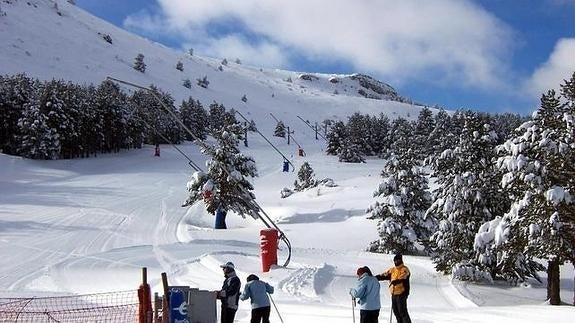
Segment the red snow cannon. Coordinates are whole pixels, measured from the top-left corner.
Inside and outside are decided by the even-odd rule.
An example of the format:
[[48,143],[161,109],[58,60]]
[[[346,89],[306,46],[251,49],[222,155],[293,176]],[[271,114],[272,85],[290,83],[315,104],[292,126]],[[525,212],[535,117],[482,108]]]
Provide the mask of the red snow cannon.
[[265,229],[260,231],[260,243],[262,264],[262,268],[263,272],[268,272],[272,265],[277,265],[278,234],[278,231],[274,229]]

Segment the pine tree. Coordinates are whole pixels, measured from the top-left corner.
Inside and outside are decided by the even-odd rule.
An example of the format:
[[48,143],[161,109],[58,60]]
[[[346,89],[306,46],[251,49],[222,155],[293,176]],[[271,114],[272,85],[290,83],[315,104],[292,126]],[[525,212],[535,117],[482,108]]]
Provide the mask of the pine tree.
[[389,150],[390,144],[389,131],[390,133],[390,122],[388,117],[381,113],[378,117],[372,117],[371,123],[371,127],[369,133],[369,145],[372,147],[374,155],[381,157]]
[[284,138],[286,137],[286,128],[283,122],[282,121],[278,121],[275,128],[274,132],[274,136]]
[[189,195],[183,206],[189,206],[203,199],[207,211],[213,214],[219,209],[226,212],[232,211],[242,216],[249,215],[257,218],[258,209],[255,203],[255,197],[253,193],[253,186],[247,179],[258,175],[254,160],[250,157],[242,154],[237,147],[239,139],[224,129],[216,136],[217,146],[209,145],[203,148],[202,152],[210,157],[207,163],[207,173],[195,172],[187,186]]
[[134,65],[133,68],[138,71],[144,73],[145,73],[146,68],[146,64],[144,62],[144,55],[140,53],[135,57]]
[[242,102],[246,103],[247,101],[247,96],[244,94],[241,99],[242,101]]
[[183,63],[180,61],[178,61],[176,65],[176,69],[180,71],[183,71],[184,69]]
[[435,122],[432,111],[425,106],[420,112],[414,129],[413,136],[413,147],[418,153],[417,159],[423,160],[432,153],[432,147],[430,140],[431,134],[435,127]]
[[453,134],[452,129],[451,117],[445,110],[441,109],[434,117],[434,127],[429,136],[428,141],[430,149],[428,157],[426,159],[426,164],[432,164],[435,157],[438,156],[447,149],[453,149],[458,139],[458,135],[457,137]]
[[[179,144],[183,139],[182,129],[174,119],[172,115],[173,114],[180,119],[179,112],[175,109],[173,96],[153,86],[150,88],[155,92],[155,96],[147,91],[136,91],[131,99],[132,102],[137,109],[135,115],[149,125],[146,130],[144,140],[148,144],[168,143]],[[156,99],[156,97],[160,99],[163,105]],[[165,137],[169,142],[167,142],[161,137]],[[164,109],[168,108],[171,114]]]
[[506,247],[528,256],[547,260],[548,288],[548,299],[552,305],[561,304],[559,266],[567,261],[572,261],[575,250],[575,211],[573,207],[573,192],[575,192],[575,103],[574,77],[562,85],[562,93],[567,102],[562,104],[553,90],[542,96],[540,108],[534,115],[532,120],[521,125],[518,130],[518,135],[501,146],[506,154],[498,160],[498,164],[506,173],[503,178],[502,184],[512,191],[514,203],[510,211],[503,218],[508,223],[509,241]]
[[[180,114],[182,122],[188,127],[196,138],[203,140],[207,138],[208,115],[206,111],[198,100],[194,101],[191,97],[187,101],[183,101],[180,107]],[[192,141],[195,139],[191,135],[186,132],[185,135],[186,140]]]
[[475,235],[482,224],[506,212],[506,196],[499,191],[498,180],[494,174],[495,134],[490,130],[488,125],[484,125],[477,114],[472,112],[467,112],[464,116],[465,123],[456,148],[444,151],[432,164],[433,174],[439,186],[435,192],[434,201],[426,214],[438,223],[438,228],[431,238],[431,248],[434,254],[432,258],[437,269],[445,273],[450,273],[455,265],[472,260],[476,256],[473,247]]
[[31,101],[33,97],[37,95],[37,89],[40,85],[38,81],[31,79],[24,74],[19,74],[12,76],[0,77],[0,151],[9,154],[15,154],[19,143],[16,137],[18,130],[18,120],[22,117],[25,105]]
[[327,142],[328,140],[326,151],[327,155],[338,155],[340,150],[341,150],[345,139],[347,138],[347,130],[344,123],[341,121],[337,121],[330,130],[327,136]]
[[370,122],[370,117],[356,112],[351,116],[349,118],[346,127],[348,135],[348,140],[351,142],[349,147],[354,146],[358,148],[360,153],[364,155],[369,156],[373,155],[373,149],[370,145],[370,140],[369,142],[371,125]]
[[338,153],[339,161],[349,163],[364,163],[365,161],[364,157],[361,154],[359,147],[355,144],[346,139],[343,144]]
[[189,89],[191,89],[192,84],[191,83],[190,79],[186,79],[184,80],[182,85],[185,87]]
[[207,76],[202,77],[204,78],[198,78],[197,81],[197,85],[203,88],[208,88],[210,82],[207,80]]
[[308,162],[304,162],[300,168],[297,175],[298,177],[294,184],[294,191],[302,191],[317,186],[318,184],[314,177],[315,177],[314,172],[311,166]]
[[372,242],[369,251],[389,253],[416,254],[420,253],[415,244],[426,245],[433,227],[433,223],[430,218],[425,218],[425,212],[431,204],[431,199],[425,174],[420,169],[415,150],[409,150],[400,156],[393,156],[386,162],[382,174],[383,180],[374,194],[378,200],[367,209],[371,219],[378,219],[379,240]]
[[17,148],[17,153],[24,157],[34,159],[53,159],[57,158],[60,151],[59,137],[55,130],[48,125],[48,118],[41,105],[39,98],[32,98],[29,102],[24,105],[24,109],[21,117],[18,122],[18,134],[17,138],[20,144]]

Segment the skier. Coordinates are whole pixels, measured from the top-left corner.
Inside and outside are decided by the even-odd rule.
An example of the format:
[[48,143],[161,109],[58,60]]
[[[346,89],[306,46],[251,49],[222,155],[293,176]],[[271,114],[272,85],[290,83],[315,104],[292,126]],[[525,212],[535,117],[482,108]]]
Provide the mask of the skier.
[[221,290],[216,292],[217,294],[217,299],[221,299],[221,323],[233,323],[238,306],[241,284],[240,279],[236,276],[234,264],[232,262],[228,262],[220,266],[223,270],[225,279]]
[[360,323],[377,323],[381,306],[380,301],[380,286],[378,281],[372,274],[370,269],[366,266],[357,269],[356,273],[358,277],[358,282],[356,288],[350,288],[350,294],[353,298],[358,300],[360,311]]
[[156,144],[154,152],[154,156],[156,157],[160,157],[160,148],[159,144]]
[[401,253],[394,256],[394,267],[379,275],[375,275],[378,281],[386,280],[390,280],[389,288],[392,299],[392,309],[398,323],[411,323],[407,307],[407,300],[410,289],[409,277],[410,279],[410,270],[404,265]]
[[274,292],[274,288],[266,282],[259,280],[259,277],[251,273],[247,278],[247,282],[240,297],[241,300],[251,299],[251,307],[252,307],[250,323],[269,323],[270,310],[271,308],[268,293],[272,294]]

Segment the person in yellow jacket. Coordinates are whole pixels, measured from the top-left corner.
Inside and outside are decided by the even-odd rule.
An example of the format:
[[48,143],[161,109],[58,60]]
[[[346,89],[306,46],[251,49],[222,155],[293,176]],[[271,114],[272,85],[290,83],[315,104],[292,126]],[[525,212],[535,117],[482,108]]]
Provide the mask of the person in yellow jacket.
[[409,280],[410,276],[410,270],[404,265],[401,253],[394,256],[394,267],[379,275],[375,275],[378,281],[389,280],[389,288],[392,298],[392,309],[398,323],[412,323],[407,309],[407,300],[410,288]]

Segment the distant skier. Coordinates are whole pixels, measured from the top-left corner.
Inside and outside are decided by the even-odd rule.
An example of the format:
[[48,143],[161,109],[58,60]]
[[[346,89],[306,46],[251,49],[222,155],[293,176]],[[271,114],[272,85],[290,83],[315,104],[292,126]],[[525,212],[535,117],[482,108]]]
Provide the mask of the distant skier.
[[401,254],[396,254],[393,260],[395,266],[380,275],[376,275],[377,280],[390,280],[389,288],[392,298],[392,309],[398,323],[411,323],[407,307],[407,300],[410,290],[410,282],[409,284],[410,273],[409,269],[404,265]]
[[240,297],[241,300],[251,299],[251,307],[252,307],[250,323],[269,323],[270,309],[270,301],[267,293],[271,294],[274,292],[274,288],[266,282],[259,280],[258,276],[252,274],[247,277],[247,282]]
[[225,279],[221,290],[217,292],[217,298],[221,300],[221,323],[233,323],[238,306],[241,284],[241,280],[236,276],[234,264],[230,261],[225,264],[220,266],[223,270]]
[[380,285],[377,279],[372,274],[370,269],[366,266],[357,269],[356,273],[358,277],[358,280],[356,288],[350,288],[350,295],[358,302],[360,310],[360,323],[377,323],[381,306],[380,299]]
[[159,144],[156,144],[154,152],[154,156],[156,157],[160,157],[160,148]]

